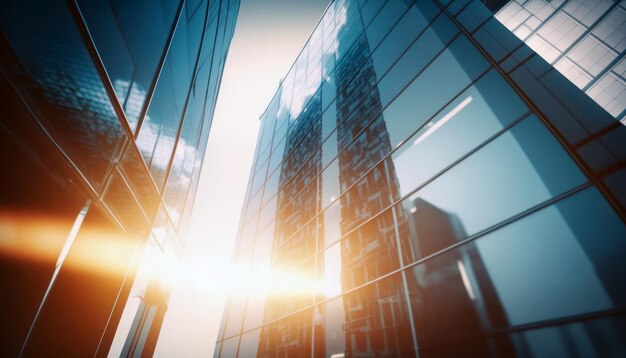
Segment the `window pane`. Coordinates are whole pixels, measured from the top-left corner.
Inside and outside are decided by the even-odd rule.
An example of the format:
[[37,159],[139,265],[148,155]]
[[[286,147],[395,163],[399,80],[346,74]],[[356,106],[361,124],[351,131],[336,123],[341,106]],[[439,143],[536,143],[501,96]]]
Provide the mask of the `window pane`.
[[[568,156],[559,144],[536,117],[531,117],[518,124],[423,188],[403,201],[404,214],[400,220],[406,220],[412,249],[407,255],[411,261],[420,258],[454,244],[459,241],[585,182],[586,178]],[[426,225],[434,221],[445,223],[450,230],[439,232],[436,226]]]
[[424,118],[413,122],[412,127],[406,131],[409,133],[422,124],[422,128],[409,139],[401,138],[401,147],[393,153],[393,163],[400,187],[400,195],[405,195],[422,183],[486,140],[507,125],[527,113],[528,109],[514,91],[496,71],[492,70],[471,87],[460,95],[436,116],[424,125]]
[[319,320],[324,329],[315,332],[324,335],[318,339],[316,335],[315,356],[331,357],[336,356],[356,357],[363,356],[414,356],[415,352],[411,333],[410,320],[403,287],[402,275],[396,274],[344,296],[322,304],[318,309]]
[[595,189],[588,189],[474,241],[426,261],[412,268],[407,278],[420,350],[425,354],[437,354],[452,355],[472,349],[475,355],[490,352],[486,339],[491,332],[529,323],[540,322],[624,306],[626,291],[620,279],[626,273],[621,263],[626,255],[626,230],[623,223]]

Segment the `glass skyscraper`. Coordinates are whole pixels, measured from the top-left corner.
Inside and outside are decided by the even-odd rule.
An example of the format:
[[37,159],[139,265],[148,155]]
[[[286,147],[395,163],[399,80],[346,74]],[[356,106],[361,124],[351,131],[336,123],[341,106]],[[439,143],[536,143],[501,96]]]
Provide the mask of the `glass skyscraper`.
[[146,273],[145,261],[154,265],[176,259],[181,251],[192,208],[220,82],[239,7],[239,1],[165,0],[90,0],[54,1],[3,1],[0,7],[0,87],[3,114],[0,123],[1,162],[0,215],[0,356],[132,356],[151,355],[167,305],[169,286]]
[[482,1],[337,0],[331,3],[261,117],[261,129],[246,194],[233,261],[237,268],[271,287],[231,295],[226,305],[215,350],[215,357],[258,357],[455,356],[616,356],[626,352],[626,287],[623,283],[626,266],[626,128],[494,18]]
[[529,46],[615,117],[626,124],[626,0],[586,0],[554,1],[536,0],[524,1],[518,0],[509,2],[494,16]]

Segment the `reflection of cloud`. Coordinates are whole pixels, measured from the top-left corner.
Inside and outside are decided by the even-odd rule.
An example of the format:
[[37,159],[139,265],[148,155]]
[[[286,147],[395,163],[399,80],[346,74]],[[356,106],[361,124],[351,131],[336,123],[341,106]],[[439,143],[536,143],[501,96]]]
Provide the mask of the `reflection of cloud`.
[[201,160],[196,160],[199,156],[197,148],[187,143],[184,137],[180,137],[177,148],[175,152],[173,160],[175,165],[172,169],[172,173],[168,179],[165,196],[165,204],[172,219],[176,224],[182,216],[183,207],[192,179],[193,174],[199,171],[201,164]]
[[[310,98],[314,95],[321,85],[322,79],[322,60],[330,55],[337,56],[338,48],[338,37],[339,31],[347,24],[347,9],[344,2],[337,8],[330,6],[323,18],[334,19],[335,26],[325,26],[321,23],[318,28],[329,31],[329,33],[322,33],[320,41],[326,42],[313,53],[310,53],[309,49],[312,45],[312,39],[316,36],[311,36],[311,39],[307,43],[284,80],[283,85],[285,88],[281,94],[281,104],[278,116],[284,115],[286,111],[294,121],[300,114]],[[304,83],[299,83],[302,76],[298,75],[301,70],[301,65],[309,63],[305,71],[306,79]]]
[[[192,174],[199,168],[200,164],[196,159],[198,155],[198,151],[195,145],[189,144],[185,138],[181,136],[178,141],[177,148],[173,148],[176,143],[175,133],[168,133],[162,122],[153,121],[149,114],[146,114],[141,130],[141,134],[137,137],[136,142],[148,167],[159,184],[158,175],[164,176],[172,159],[174,165],[166,187],[167,194],[165,204],[173,220],[176,224],[182,215],[185,196],[192,180]],[[132,129],[136,128],[137,120],[145,99],[146,91],[133,82],[125,104],[125,110]],[[127,93],[130,85],[129,81],[116,79],[114,85],[116,93]],[[172,158],[172,150],[174,150],[174,157]]]

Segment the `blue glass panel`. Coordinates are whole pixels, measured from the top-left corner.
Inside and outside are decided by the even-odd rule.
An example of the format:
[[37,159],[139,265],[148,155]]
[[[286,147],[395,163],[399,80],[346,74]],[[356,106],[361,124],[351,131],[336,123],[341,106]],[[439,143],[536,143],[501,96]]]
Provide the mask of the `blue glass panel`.
[[399,147],[392,155],[396,173],[400,187],[400,195],[405,195],[465,154],[526,113],[528,109],[514,91],[495,70],[491,70],[471,87],[462,93],[452,102],[426,123],[424,118],[413,119],[412,123],[407,123],[406,133],[411,133],[418,124],[422,128],[410,138],[400,140]]
[[[402,89],[421,71],[436,57],[439,52],[443,50],[446,44],[453,39],[458,32],[458,30],[445,15],[440,15],[433,23],[409,48],[406,52],[379,83],[379,89],[383,105],[389,103],[398,93]],[[448,53],[444,59],[450,60],[453,55],[449,52],[456,48],[455,53],[460,54],[464,47],[467,51],[468,58],[460,62],[464,65],[470,64],[470,61],[475,61],[479,66],[486,61],[479,57],[476,50],[470,47],[466,39],[457,40],[455,47],[448,48]],[[442,83],[439,80],[434,83]]]
[[372,54],[372,59],[378,75],[382,76],[418,36],[429,24],[438,12],[438,8],[430,1],[424,1],[415,6],[411,6],[376,50]]
[[547,357],[570,356],[575,353],[585,357],[614,356],[621,356],[626,350],[626,344],[623,338],[626,334],[626,321],[625,316],[619,316],[607,317],[570,323],[566,323],[513,333],[509,337],[505,336],[501,340],[509,340],[508,344],[512,344],[520,355],[530,352],[533,356],[543,356]]
[[486,21],[492,17],[492,13],[488,10],[486,6],[477,1],[472,1],[461,13],[456,16],[457,19],[460,23],[467,31],[472,32],[475,30]]
[[341,61],[342,57],[347,53],[356,39],[363,31],[363,25],[361,21],[361,17],[354,13],[354,12],[358,11],[356,5],[351,12],[340,3],[336,3],[337,48],[336,53],[337,57],[337,61]]
[[[329,134],[337,127],[337,120],[338,122],[337,113],[337,109],[336,105],[333,101],[327,109],[326,109],[322,115],[322,139],[326,139]],[[334,98],[334,89],[333,91],[333,100]],[[333,85],[334,87],[334,82]]]
[[[620,307],[626,302],[625,290],[619,279],[626,273],[621,263],[626,255],[626,230],[622,222],[595,189],[588,189],[494,232],[484,237],[428,260],[414,267],[407,277],[420,350],[425,354],[441,354],[448,355],[468,351],[468,345],[474,344],[473,353],[491,352],[487,341],[480,340],[494,331],[536,322],[542,322]],[[448,214],[441,211],[439,225],[451,225],[455,220]],[[456,230],[453,225],[445,230]]]
[[[191,83],[195,70],[200,40],[200,35],[191,33],[195,30],[201,34],[204,21],[205,11],[201,11],[191,18],[191,22],[179,21],[171,46],[155,91],[154,97],[138,136],[137,141],[158,187],[162,187],[171,160],[181,123],[181,115],[186,109]],[[182,15],[186,16],[186,9]]]
[[[119,78],[119,86],[130,86],[130,93],[125,104],[125,110],[132,128],[135,128],[140,113],[145,101],[147,92],[153,81],[161,55],[165,48],[167,39],[174,22],[179,0],[170,0],[157,2],[148,0],[135,1],[113,0],[109,5],[112,9],[115,18],[135,65],[135,72],[133,78]],[[118,56],[113,39],[116,30],[111,22],[101,32],[106,35],[100,39],[95,38],[98,49],[113,56]],[[113,76],[111,79],[115,85],[118,77]],[[90,27],[97,25],[87,19]],[[95,2],[100,1],[88,0]]]
[[376,48],[383,38],[386,36],[389,31],[406,11],[410,5],[403,1],[388,1],[369,25],[366,30],[369,45],[371,49]]
[[385,1],[381,0],[376,0],[374,1],[367,1],[360,9],[364,24],[367,26],[378,13],[381,9],[384,4],[385,6]]
[[[526,210],[583,183],[587,180],[561,146],[536,117],[530,117],[512,128],[423,188],[403,201],[405,213],[401,219],[414,223],[407,228],[411,243],[411,252],[406,253],[411,261],[440,250]],[[454,229],[444,235],[438,234],[422,223],[435,221],[444,216]]]
[[[384,115],[391,143],[395,147],[406,138],[407,133],[411,133],[414,129],[416,124],[421,124],[466,87],[480,74],[488,68],[487,63],[464,36],[454,42],[405,89],[398,98],[393,101],[385,110]],[[385,92],[381,90],[381,97],[385,97]]]

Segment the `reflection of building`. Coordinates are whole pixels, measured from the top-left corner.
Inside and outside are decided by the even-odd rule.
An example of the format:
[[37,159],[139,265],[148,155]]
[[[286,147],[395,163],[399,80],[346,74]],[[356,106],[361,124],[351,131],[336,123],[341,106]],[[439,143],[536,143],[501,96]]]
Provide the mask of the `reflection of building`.
[[[3,293],[0,302],[0,356],[129,356],[152,355],[167,306],[169,284],[155,279],[155,270],[171,266],[181,249],[190,215],[224,62],[238,10],[238,1],[207,2],[81,1],[71,2],[40,1],[32,4],[9,0],[0,4],[0,91],[5,114],[0,123],[1,163],[4,169],[0,201],[0,285]],[[156,138],[148,151],[146,137]]]
[[[415,317],[415,324],[424,340],[428,345],[420,345],[421,352],[427,355],[440,356],[450,355],[460,351],[459,346],[477,355],[486,356],[509,351],[502,348],[507,343],[503,340],[496,351],[482,337],[492,332],[490,317],[497,316],[500,320],[504,319],[497,295],[489,281],[489,277],[479,255],[474,253],[462,247],[451,255],[449,261],[457,263],[442,271],[438,266],[430,267],[428,263],[415,268],[415,282],[410,281],[411,291],[421,299],[411,302],[419,313]],[[419,198],[413,201],[413,205],[406,213],[410,233],[409,237],[414,241],[411,245],[419,256],[435,252],[440,247],[449,247],[461,241],[467,236],[458,217],[444,211]]]
[[[279,185],[284,188],[277,198],[277,215],[274,227],[272,259],[271,265],[273,270],[292,270],[301,274],[303,279],[314,278],[315,261],[311,259],[300,264],[300,260],[315,256],[315,225],[301,226],[315,216],[317,209],[317,186],[311,185],[304,189],[306,183],[315,182],[317,174],[321,171],[321,153],[315,149],[321,145],[321,124],[319,118],[321,114],[321,100],[319,95],[309,99],[307,108],[298,115],[286,136],[284,159],[281,163]],[[300,321],[284,320],[261,329],[258,355],[268,357],[287,355],[299,356],[311,351],[311,345],[303,342],[311,342],[312,332],[312,312],[301,313]],[[265,321],[272,321],[312,304],[314,296],[304,292],[296,297],[271,296],[265,303]]]
[[624,123],[626,119],[626,7],[625,1],[597,0],[543,1],[503,1],[504,5],[494,16],[517,36],[599,104],[612,115]]
[[[625,155],[626,129],[500,24],[481,1],[339,1],[331,3],[261,119],[261,133],[242,217],[235,262],[255,272],[270,266],[307,282],[314,279],[315,295],[303,288],[300,296],[274,293],[271,298],[233,296],[225,312],[214,356],[409,356],[418,353],[428,356],[601,355],[617,355],[626,348],[623,330],[626,302],[621,283],[613,278],[626,274],[621,262],[626,258],[626,196],[622,183],[626,180]],[[305,127],[308,138],[292,140]],[[504,6],[500,1],[484,1],[490,6]],[[595,338],[611,336],[611,342]]]
[[[359,37],[342,62],[337,65],[335,72],[335,80],[337,87],[337,141],[340,148],[346,148],[338,154],[340,187],[348,188],[373,167],[391,151],[391,145],[384,121],[378,120],[368,126],[368,122],[383,110],[376,85],[377,75],[370,57],[371,51],[366,37]],[[360,230],[350,233],[366,217],[373,217],[379,210],[391,204],[391,198],[398,196],[398,183],[392,162],[384,162],[374,169],[374,174],[365,176],[349,194],[340,197],[341,209],[341,232],[350,238],[340,241],[341,255],[342,287],[345,291],[389,272],[393,267],[397,267],[399,258],[396,250],[390,248],[394,246],[396,223],[392,220],[381,220],[374,230]],[[373,354],[379,356],[401,354],[406,344],[401,334],[408,331],[408,318],[396,319],[396,315],[406,315],[405,311],[395,312],[393,308],[403,299],[394,287],[389,290],[380,290],[374,295],[359,292],[344,299],[346,356],[355,356]],[[358,145],[350,145],[357,131],[364,127],[367,139]],[[378,314],[368,317],[363,311],[363,305]],[[339,47],[343,43],[339,36]]]

